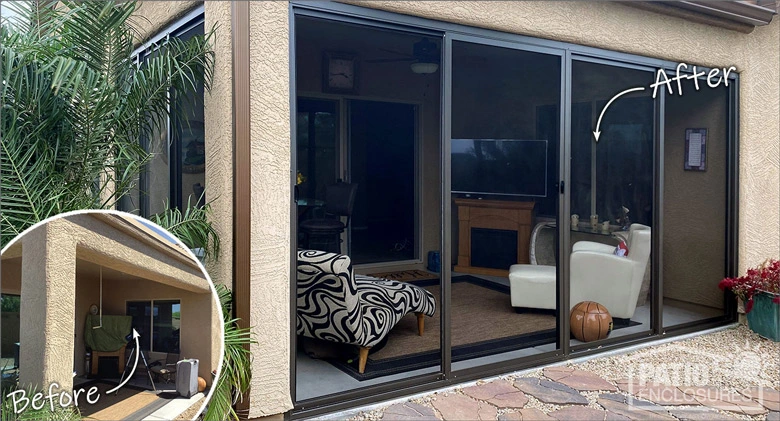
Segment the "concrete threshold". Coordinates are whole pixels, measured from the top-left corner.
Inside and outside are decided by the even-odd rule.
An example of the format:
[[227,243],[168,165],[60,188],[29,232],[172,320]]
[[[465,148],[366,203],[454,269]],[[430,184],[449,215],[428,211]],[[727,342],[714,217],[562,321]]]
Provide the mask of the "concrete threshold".
[[203,393],[197,393],[188,399],[181,397],[174,399],[142,420],[147,421],[173,420],[187,410],[204,397]]

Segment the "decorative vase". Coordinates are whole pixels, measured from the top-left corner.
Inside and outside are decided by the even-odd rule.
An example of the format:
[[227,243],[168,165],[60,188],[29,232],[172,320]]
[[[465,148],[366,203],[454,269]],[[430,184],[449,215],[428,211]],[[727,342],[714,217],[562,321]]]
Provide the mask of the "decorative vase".
[[776,342],[780,341],[780,305],[773,302],[775,295],[764,292],[759,292],[753,295],[753,306],[751,311],[747,315],[748,325],[751,330],[763,337]]

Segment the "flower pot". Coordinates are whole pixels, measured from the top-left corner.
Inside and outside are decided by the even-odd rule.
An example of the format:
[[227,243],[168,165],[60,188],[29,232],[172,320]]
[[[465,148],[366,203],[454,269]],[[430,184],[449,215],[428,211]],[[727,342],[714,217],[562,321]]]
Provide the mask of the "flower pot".
[[748,325],[750,329],[765,338],[772,340],[776,342],[780,341],[780,304],[772,302],[776,295],[764,292],[760,292],[753,295],[753,306],[751,311],[747,315]]

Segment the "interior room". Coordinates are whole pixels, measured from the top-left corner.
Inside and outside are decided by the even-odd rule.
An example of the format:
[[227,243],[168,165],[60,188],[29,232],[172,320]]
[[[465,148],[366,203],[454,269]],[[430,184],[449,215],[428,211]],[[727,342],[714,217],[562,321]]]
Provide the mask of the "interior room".
[[[717,285],[726,272],[727,240],[728,201],[727,197],[728,179],[729,97],[735,85],[697,90],[693,89],[693,81],[686,81],[684,95],[668,96],[666,101],[664,158],[665,164],[663,263],[663,323],[665,327],[685,324],[695,321],[724,317],[725,296]],[[699,160],[691,165],[691,152],[697,152],[693,158]],[[692,261],[699,262],[696,266],[690,265]]]
[[[414,33],[371,28],[298,16],[296,20],[296,87],[297,91],[296,154],[297,185],[294,192],[298,208],[298,248],[337,252],[348,256],[356,274],[387,278],[393,273],[428,291],[425,296],[439,308],[439,275],[426,269],[427,252],[440,250],[440,88],[441,80],[440,61],[441,39],[434,34]],[[297,392],[300,399],[315,397],[326,391],[333,393],[420,374],[438,372],[440,362],[440,312],[431,308],[424,318],[424,334],[420,335],[418,320],[412,312],[399,319],[398,324],[370,350],[363,373],[359,373],[358,347],[299,335],[297,365]],[[330,230],[315,225],[330,214],[339,215],[342,225]],[[306,301],[299,276],[298,302],[302,307]]]
[[[145,417],[179,397],[175,387],[176,362],[189,358],[196,358],[206,363],[211,359],[210,335],[203,335],[204,327],[210,325],[210,312],[202,310],[215,307],[212,294],[194,292],[162,284],[127,273],[111,269],[83,259],[76,259],[76,293],[74,327],[73,386],[83,388],[98,387],[104,396],[96,405],[83,405],[80,409],[82,416],[98,419],[132,419]],[[15,346],[19,341],[19,304],[21,295],[21,256],[2,261],[3,279],[3,374],[4,386],[12,387],[18,377],[18,352]],[[137,350],[128,335],[133,329],[139,332],[140,353],[137,367],[133,371],[132,366]],[[104,394],[131,374],[132,378],[115,394]],[[210,377],[210,370],[205,363],[199,375]],[[111,351],[97,351],[102,346],[108,346]],[[118,344],[119,350],[115,352],[113,344]]]
[[[116,397],[123,399],[85,408],[82,415],[104,420],[118,415],[118,411],[139,411],[151,413],[179,397],[175,390],[176,362],[189,358],[197,358],[205,363],[210,359],[205,354],[210,352],[209,337],[202,334],[204,325],[208,325],[208,313],[201,309],[214,306],[212,294],[198,293],[162,284],[127,273],[107,268],[85,260],[77,260],[76,310],[74,362],[74,383],[86,387],[96,386],[110,388],[129,376],[132,370],[132,377]],[[117,336],[114,331],[126,330],[128,326],[138,332],[140,349],[139,362],[133,372],[131,366],[138,351],[130,339],[121,349],[119,354],[98,352],[91,348]],[[210,376],[208,367],[199,368],[200,376]],[[123,353],[125,363],[119,363]]]
[[[532,50],[522,50],[455,40],[452,49],[451,209],[451,260],[454,265],[451,279],[452,349],[453,368],[459,369],[554,350],[558,347],[557,284],[557,225],[558,201],[557,186],[561,91],[561,57]],[[550,282],[542,286],[545,304],[539,308],[529,308],[530,303],[517,302],[526,289],[515,276],[521,271],[536,271],[550,269]],[[531,267],[531,245],[540,251],[539,267]],[[545,240],[541,246],[532,242],[532,233]]]
[[[653,311],[653,252],[656,195],[657,101],[647,88],[655,79],[654,69],[580,58],[572,59],[570,109],[564,109],[563,54],[558,50],[455,38],[451,44],[451,86],[448,111],[442,106],[442,39],[435,34],[408,32],[298,16],[295,31],[296,117],[295,140],[297,264],[297,319],[296,396],[299,401],[385,382],[438,371],[440,361],[441,285],[448,286],[452,369],[459,370],[559,350],[561,320],[571,314],[558,308],[561,259],[568,259],[570,303],[597,302],[612,315],[602,340],[645,335],[654,328]],[[676,257],[664,260],[663,326],[675,326],[724,315],[722,292],[714,288],[724,272],[726,217],[722,212],[726,200],[727,90],[667,99],[664,154],[666,233],[662,248]],[[340,320],[344,316],[352,323],[367,306],[362,298],[368,289],[401,300],[382,304],[396,309],[375,338]],[[705,276],[692,276],[686,259],[717,261]],[[583,335],[570,338],[574,349],[589,349],[605,343]],[[570,134],[569,162],[562,161],[562,133]],[[688,164],[691,135],[702,160]],[[570,214],[561,216],[561,193],[568,189]],[[450,129],[445,147],[440,128],[445,114]],[[451,277],[441,279],[443,260],[451,261]],[[706,247],[691,246],[692,238],[712,240]],[[609,110],[603,112],[614,96],[629,89]],[[564,171],[570,174],[570,187],[558,182]],[[448,213],[452,225],[442,228],[442,212]],[[392,280],[383,286],[362,276]],[[563,251],[560,238],[569,238],[570,249]],[[449,165],[449,180],[443,179],[442,165]],[[448,248],[442,244],[442,230],[448,231]],[[371,320],[358,321],[377,330]]]

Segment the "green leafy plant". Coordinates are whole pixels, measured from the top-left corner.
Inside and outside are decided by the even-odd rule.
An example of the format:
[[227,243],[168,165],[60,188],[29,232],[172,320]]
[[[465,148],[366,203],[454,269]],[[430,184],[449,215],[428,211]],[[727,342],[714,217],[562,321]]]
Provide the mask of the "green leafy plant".
[[165,124],[170,104],[170,89],[183,93],[193,92],[201,82],[208,91],[212,77],[213,53],[208,45],[213,32],[184,41],[173,37],[157,48],[156,53],[139,66],[133,56],[134,41],[138,32],[131,19],[138,6],[136,1],[33,1],[3,2],[3,8],[14,9],[15,16],[3,21],[0,30],[0,71],[3,81],[0,85],[0,137],[0,183],[2,187],[0,223],[0,244],[6,244],[21,231],[39,221],[59,213],[73,210],[110,207],[124,194],[150,157],[138,141],[143,137],[151,138],[152,133]]
[[249,389],[251,377],[251,356],[247,347],[252,343],[256,343],[249,328],[240,328],[238,324],[239,319],[232,318],[232,292],[222,284],[215,285],[224,316],[224,357],[221,374],[216,382],[214,393],[203,416],[205,420],[221,420],[225,419],[238,420],[239,418],[234,408],[235,404],[241,401],[243,394]]
[[[155,52],[140,66],[132,55],[138,32],[132,21],[138,6],[137,1],[64,1],[32,0],[3,3],[2,7],[13,8],[16,16],[0,24],[0,108],[0,187],[0,247],[33,224],[56,214],[73,210],[110,208],[127,192],[151,156],[140,144],[140,138],[154,139],[153,134],[165,125],[169,109],[177,112],[170,102],[172,88],[184,98],[202,83],[208,92],[212,78],[213,54],[209,45],[213,32],[184,41],[172,37],[156,47]],[[206,417],[210,419],[237,418],[233,406],[248,389],[251,372],[248,344],[252,341],[249,329],[240,329],[231,314],[229,289],[219,286],[225,321],[225,359]],[[169,209],[151,219],[171,231],[191,248],[202,248],[208,257],[216,259],[219,254],[219,237],[208,220],[210,205],[196,207],[189,204],[185,211]],[[42,414],[41,419],[71,419],[71,413]],[[38,415],[26,413],[13,419],[37,419]],[[3,400],[3,420],[7,419],[6,404]]]
[[220,240],[218,234],[212,225],[209,220],[211,209],[210,203],[200,207],[192,205],[190,199],[188,199],[187,207],[182,211],[176,208],[167,208],[163,212],[151,216],[150,220],[165,228],[177,237],[191,249],[199,249],[203,250],[205,259],[215,259],[219,256],[220,248]]

